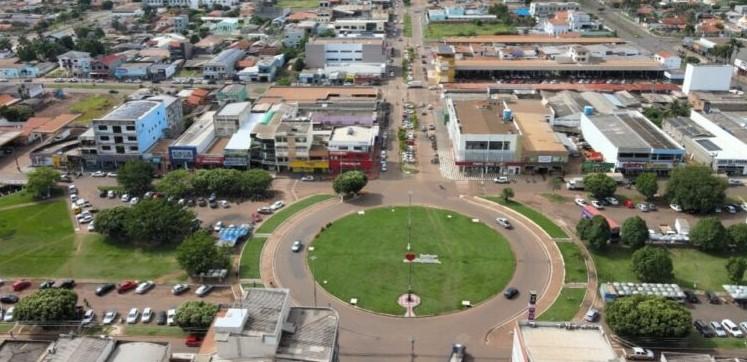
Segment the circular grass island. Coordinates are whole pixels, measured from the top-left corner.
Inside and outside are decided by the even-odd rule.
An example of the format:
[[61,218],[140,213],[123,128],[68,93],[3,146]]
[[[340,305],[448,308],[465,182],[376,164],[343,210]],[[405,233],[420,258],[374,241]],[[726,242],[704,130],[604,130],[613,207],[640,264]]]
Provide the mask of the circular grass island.
[[436,315],[462,309],[462,300],[468,300],[474,305],[495,295],[505,288],[515,269],[514,255],[504,237],[482,222],[475,223],[469,217],[447,210],[424,207],[385,207],[365,210],[364,214],[352,214],[330,223],[314,240],[307,260],[317,282],[334,296],[346,302],[357,297],[358,307],[375,312],[403,316],[406,310],[396,302],[399,297],[407,293],[408,285],[409,264],[405,262],[406,247],[408,238],[408,214],[412,213],[411,252],[419,257],[423,254],[436,255],[439,263],[413,263],[412,283],[413,293],[421,298],[421,304],[414,309],[417,316]]

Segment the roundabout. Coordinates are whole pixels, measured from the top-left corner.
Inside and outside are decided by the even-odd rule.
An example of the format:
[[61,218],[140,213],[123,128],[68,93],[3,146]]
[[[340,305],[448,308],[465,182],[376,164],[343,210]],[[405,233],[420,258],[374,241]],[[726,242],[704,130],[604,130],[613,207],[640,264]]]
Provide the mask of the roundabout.
[[[513,254],[505,238],[483,222],[475,222],[467,216],[452,211],[427,207],[383,207],[362,210],[334,221],[316,236],[308,247],[307,262],[319,285],[342,301],[356,300],[359,308],[379,313],[401,316],[406,312],[397,300],[410,290],[419,298],[419,304],[414,311],[416,316],[436,315],[461,310],[463,300],[475,305],[501,292],[513,275],[515,263]],[[410,275],[410,264],[405,257],[406,252],[415,255]],[[408,252],[408,238],[411,245]]]

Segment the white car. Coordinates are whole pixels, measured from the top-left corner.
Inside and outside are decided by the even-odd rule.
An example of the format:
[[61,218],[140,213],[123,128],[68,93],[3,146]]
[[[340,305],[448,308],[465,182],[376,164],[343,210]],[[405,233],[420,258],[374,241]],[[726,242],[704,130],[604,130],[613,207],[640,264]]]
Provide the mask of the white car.
[[574,201],[577,205],[583,207],[587,205],[587,202],[582,198],[576,198]]
[[123,194],[121,198],[119,199],[123,202],[128,202],[130,201],[130,197],[129,194]]
[[506,229],[512,229],[513,227],[509,220],[506,218],[496,218],[496,222],[500,225]]
[[221,200],[220,199],[219,204],[222,208],[230,208],[230,203],[226,200]]
[[81,321],[81,325],[86,325],[90,324],[95,320],[96,316],[94,309],[90,309],[85,312],[83,319]]
[[93,220],[92,220],[90,224],[88,225],[87,230],[90,232],[94,232],[95,230],[95,224]]
[[112,199],[116,197],[116,193],[113,190],[109,190],[107,193],[107,198]]
[[138,285],[135,291],[136,294],[144,294],[151,289],[155,287],[155,283],[152,281],[145,281],[147,282],[143,282]]
[[[301,179],[301,181],[307,182],[314,181],[314,176],[309,175],[307,176],[303,176]],[[384,156],[383,156],[384,158],[386,157]]]
[[137,308],[131,308],[127,316],[126,321],[129,324],[133,324],[137,323],[140,314]]
[[104,325],[108,325],[114,323],[118,315],[118,312],[114,311],[108,311],[110,312],[106,312],[103,319],[102,318],[102,322]]
[[85,210],[76,216],[76,219],[79,221],[86,217],[92,217],[92,215],[90,211],[89,210]]
[[215,232],[219,232],[223,227],[224,225],[222,221],[219,221],[214,225],[213,229]]
[[284,202],[279,200],[279,201],[274,202],[270,207],[273,211],[275,211],[285,206]]
[[303,243],[301,241],[297,240],[293,242],[291,249],[291,251],[295,253],[300,252],[303,247]]
[[744,211],[747,211],[747,202],[742,202],[744,203],[740,204],[740,208]]
[[117,177],[117,173],[113,172],[109,172],[105,175],[108,177],[112,177],[115,178]]
[[502,176],[500,177],[495,178],[492,180],[496,183],[505,184],[509,183],[509,181],[508,177]]
[[723,327],[732,337],[741,338],[745,335],[744,334],[734,322],[729,319],[725,319],[720,323]]
[[682,212],[683,210],[681,206],[675,203],[671,203],[669,206],[671,209],[677,212]]
[[78,198],[79,199],[77,194],[71,194],[70,197],[71,201],[73,204],[77,202]]
[[593,200],[590,202],[593,207],[597,209],[604,209],[604,207],[602,203],[600,201],[596,200]]
[[176,324],[175,318],[176,316],[176,309],[169,309],[167,312],[167,325],[172,326]]
[[129,203],[131,203],[129,204],[134,206],[134,205],[138,204],[139,200],[139,198],[137,197],[132,197],[129,202]]
[[610,205],[615,206],[619,205],[619,201],[614,197],[611,196],[607,197],[606,196],[605,201]]
[[152,319],[153,317],[153,313],[151,308],[150,307],[146,307],[143,311],[141,318],[141,322],[144,323],[149,323]]
[[102,171],[98,171],[91,173],[91,176],[94,177],[105,177],[106,175],[107,174]]
[[728,179],[728,185],[733,186],[741,186],[743,185],[743,181],[738,179]]
[[7,309],[3,318],[4,323],[5,322],[9,322],[13,321],[14,317],[14,307],[9,307],[11,308]]
[[78,220],[82,224],[84,224],[92,222],[94,219],[92,215],[86,215]]
[[739,325],[743,332],[746,333],[747,333],[747,321],[742,321],[744,322],[740,322]]

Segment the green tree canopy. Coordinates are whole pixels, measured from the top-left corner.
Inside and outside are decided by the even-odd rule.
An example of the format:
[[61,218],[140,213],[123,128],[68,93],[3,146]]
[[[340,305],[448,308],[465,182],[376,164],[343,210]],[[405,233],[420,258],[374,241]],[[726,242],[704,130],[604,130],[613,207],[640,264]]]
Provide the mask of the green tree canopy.
[[77,294],[71,290],[67,289],[54,288],[52,289],[45,289],[37,291],[32,294],[21,299],[15,308],[15,318],[20,321],[29,322],[37,322],[41,323],[48,322],[54,322],[71,321],[76,319],[76,306],[78,298]]
[[130,221],[131,208],[124,206],[120,206],[102,210],[96,215],[95,222],[95,230],[113,240],[125,240],[129,238],[127,233],[129,219]]
[[181,267],[190,275],[198,275],[212,269],[227,269],[230,265],[230,258],[229,249],[217,246],[214,237],[207,232],[203,231],[199,231],[187,237],[177,249],[177,260]]
[[183,329],[187,331],[204,331],[208,329],[219,309],[217,305],[201,301],[187,301],[180,306],[177,310],[175,318],[176,324]]
[[730,243],[729,234],[719,219],[712,217],[708,217],[699,220],[689,232],[689,239],[691,244],[701,250],[711,252],[715,252],[725,250]]
[[735,284],[739,284],[743,280],[744,274],[747,269],[747,260],[742,257],[737,257],[731,256],[727,261],[726,265],[725,265],[729,280]]
[[621,238],[622,242],[634,248],[639,248],[644,246],[649,237],[648,228],[646,222],[638,216],[634,216],[625,220],[621,228]]
[[247,197],[253,199],[261,198],[266,196],[270,188],[272,182],[272,178],[270,174],[264,170],[254,169],[246,171],[241,171],[234,169],[228,169],[219,168],[215,169],[202,169],[197,171],[191,179],[192,184],[192,188],[196,194],[203,195],[207,195],[214,192],[219,195],[237,197]]
[[365,173],[357,170],[347,171],[342,173],[336,177],[333,183],[333,190],[338,194],[358,194],[362,188],[366,186],[368,179]]
[[661,297],[651,296],[634,295],[617,299],[606,306],[606,321],[612,330],[621,336],[628,337],[673,338],[679,338],[687,336],[691,332],[692,318],[690,312],[682,305],[674,301],[665,299]]
[[501,190],[501,198],[506,202],[507,202],[512,198],[514,197],[514,192],[512,188],[508,187],[505,188]]
[[187,210],[173,203],[169,203],[163,199],[146,199],[132,207],[127,220],[127,235],[136,241],[143,242],[151,246],[158,246],[180,242],[191,233],[192,225],[195,215],[192,211]]
[[671,176],[667,184],[666,196],[672,202],[679,204],[684,210],[705,213],[711,212],[715,207],[723,203],[727,186],[726,181],[719,177],[712,175],[712,171],[708,166],[698,165],[689,165],[675,168],[672,172]]
[[728,230],[729,236],[731,243],[732,247],[738,251],[743,252],[747,251],[747,224],[743,223],[739,223],[728,226]]
[[644,196],[648,201],[652,200],[658,191],[658,187],[657,178],[656,174],[652,173],[644,173],[635,178],[635,184],[636,190]]
[[631,263],[632,269],[640,281],[651,283],[666,283],[670,282],[674,279],[673,264],[671,258],[666,250],[658,247],[649,246],[645,246],[633,253]]
[[192,176],[190,171],[183,169],[179,169],[166,173],[155,185],[155,189],[166,195],[178,198],[185,197],[193,193]]
[[51,196],[51,190],[59,179],[60,175],[57,171],[49,167],[39,167],[28,173],[27,178],[26,191],[30,193],[35,198],[40,198],[46,196]]
[[154,169],[150,163],[140,160],[131,160],[133,161],[128,161],[117,171],[117,181],[126,191],[137,195],[141,195],[148,191],[152,188],[152,184]]
[[594,198],[601,199],[609,196],[613,196],[617,187],[617,183],[615,180],[603,173],[592,173],[584,177],[584,188],[591,193]]
[[599,215],[595,215],[592,219],[588,220],[582,218],[576,226],[576,230],[580,239],[588,242],[591,248],[598,250],[605,248],[611,235],[609,224],[605,218]]

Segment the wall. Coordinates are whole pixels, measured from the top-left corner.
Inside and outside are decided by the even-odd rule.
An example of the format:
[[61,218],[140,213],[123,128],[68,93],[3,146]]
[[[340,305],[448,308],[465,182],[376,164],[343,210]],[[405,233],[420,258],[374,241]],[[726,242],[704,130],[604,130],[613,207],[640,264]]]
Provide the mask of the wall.
[[690,91],[726,91],[730,90],[732,71],[731,65],[698,65],[688,64],[686,68],[684,83],[682,88],[684,93],[688,95]]
[[167,128],[166,111],[163,103],[158,102],[158,106],[153,108],[136,122],[136,129],[138,140],[139,153],[144,152],[160,139],[163,135],[164,128]]

